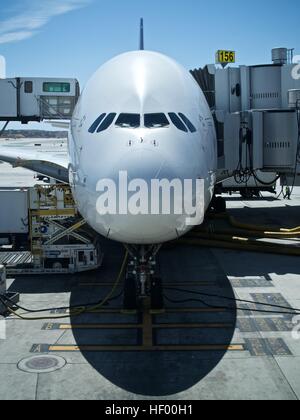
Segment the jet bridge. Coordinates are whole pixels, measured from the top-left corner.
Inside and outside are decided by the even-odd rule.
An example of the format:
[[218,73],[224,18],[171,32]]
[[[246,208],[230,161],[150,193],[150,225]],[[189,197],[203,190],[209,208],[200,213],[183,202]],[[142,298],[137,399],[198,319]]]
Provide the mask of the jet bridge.
[[70,120],[80,94],[80,88],[79,83],[76,79],[54,78],[16,78],[0,79],[0,121],[10,122],[11,121],[18,121],[24,124],[33,121],[39,122],[45,119],[50,120]]
[[300,185],[300,65],[293,63],[292,51],[285,48],[279,48],[272,51],[273,64],[220,68],[216,65],[209,65],[202,69],[192,71],[193,75],[203,90],[215,117],[218,140],[219,171],[224,171],[224,175],[234,175],[243,182],[250,174],[259,170],[266,172],[276,172],[280,177],[284,185]]

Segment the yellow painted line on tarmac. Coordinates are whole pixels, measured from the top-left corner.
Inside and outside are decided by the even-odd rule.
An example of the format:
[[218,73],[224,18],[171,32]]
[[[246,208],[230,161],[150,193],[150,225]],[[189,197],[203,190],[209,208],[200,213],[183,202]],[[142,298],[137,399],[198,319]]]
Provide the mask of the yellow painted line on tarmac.
[[166,312],[169,313],[221,313],[226,312],[226,310],[222,308],[174,308],[170,309],[166,309]]
[[144,341],[148,343],[151,342],[150,338],[152,335],[151,327],[153,329],[226,329],[233,328],[233,324],[219,323],[181,323],[150,324],[150,320],[148,319],[146,324],[80,324],[58,324],[60,325],[53,324],[49,324],[45,330],[51,330],[55,329],[64,330],[75,330],[94,329],[105,330],[109,329],[113,330],[144,329]]
[[153,325],[154,330],[155,329],[190,329],[188,328],[195,329],[226,329],[233,328],[232,324],[211,323],[187,323],[185,324],[159,324]]
[[171,351],[169,352],[178,351],[245,351],[244,346],[239,344],[227,346],[227,345],[185,345],[170,346],[166,345],[162,346],[152,346],[148,345],[138,346],[110,346],[88,345],[77,346],[71,345],[57,345],[49,346],[49,352],[114,352],[146,352]]
[[143,324],[73,324],[75,325],[67,324],[62,324],[58,326],[60,330],[84,329],[104,329],[102,330],[109,329],[139,329],[143,328]]

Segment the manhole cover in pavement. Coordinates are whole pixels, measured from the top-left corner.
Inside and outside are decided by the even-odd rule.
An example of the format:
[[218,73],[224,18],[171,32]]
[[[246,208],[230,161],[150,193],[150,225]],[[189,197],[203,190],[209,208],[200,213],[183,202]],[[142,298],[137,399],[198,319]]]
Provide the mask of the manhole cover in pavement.
[[56,356],[48,356],[36,356],[24,359],[19,362],[18,367],[19,370],[29,373],[48,373],[53,372],[62,368],[66,365],[66,360],[60,357]]

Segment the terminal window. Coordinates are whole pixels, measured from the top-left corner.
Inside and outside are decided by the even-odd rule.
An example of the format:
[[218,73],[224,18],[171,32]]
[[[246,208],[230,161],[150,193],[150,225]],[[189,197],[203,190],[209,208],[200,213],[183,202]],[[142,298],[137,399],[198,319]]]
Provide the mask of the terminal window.
[[70,93],[71,87],[70,83],[52,82],[46,82],[44,83],[43,84],[43,90],[44,92],[53,93]]
[[42,115],[46,118],[48,118],[57,116],[57,118],[63,117],[71,117],[75,106],[75,102],[73,97],[55,96],[41,96]]

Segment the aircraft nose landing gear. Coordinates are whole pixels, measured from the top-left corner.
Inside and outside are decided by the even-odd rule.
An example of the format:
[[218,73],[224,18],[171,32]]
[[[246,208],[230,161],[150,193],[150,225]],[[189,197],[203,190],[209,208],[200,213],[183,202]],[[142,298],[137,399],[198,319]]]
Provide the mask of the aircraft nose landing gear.
[[144,246],[138,247],[130,246],[126,246],[127,249],[131,258],[128,265],[125,282],[124,299],[124,311],[136,311],[145,309],[145,307],[153,311],[162,311],[164,308],[164,304],[162,282],[160,278],[155,277],[156,271],[156,256],[161,246]]

